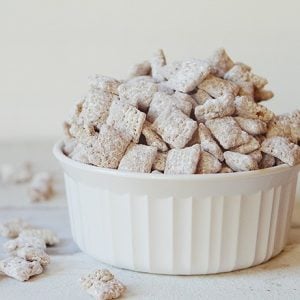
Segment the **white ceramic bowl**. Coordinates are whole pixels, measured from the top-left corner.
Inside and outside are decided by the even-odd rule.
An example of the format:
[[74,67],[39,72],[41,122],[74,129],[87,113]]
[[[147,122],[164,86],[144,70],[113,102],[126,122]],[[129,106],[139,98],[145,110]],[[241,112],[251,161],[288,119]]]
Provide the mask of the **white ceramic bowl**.
[[166,274],[204,274],[224,272],[245,268],[265,262],[282,251],[286,243],[295,197],[295,191],[299,166],[289,167],[285,165],[256,171],[226,174],[198,175],[171,175],[128,173],[81,164],[65,156],[62,151],[62,143],[57,143],[54,148],[54,153],[64,169],[66,188],[73,238],[82,251],[108,264],[137,271]]

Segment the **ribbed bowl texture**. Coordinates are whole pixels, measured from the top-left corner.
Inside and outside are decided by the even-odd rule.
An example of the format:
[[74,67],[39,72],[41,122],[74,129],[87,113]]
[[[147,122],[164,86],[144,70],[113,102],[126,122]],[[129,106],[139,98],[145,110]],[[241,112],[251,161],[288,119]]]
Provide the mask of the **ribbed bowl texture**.
[[72,233],[74,239],[81,250],[105,263],[118,267],[143,272],[178,275],[207,274],[232,271],[257,265],[266,261],[280,253],[286,245],[294,203],[299,166],[291,167],[284,165],[257,171],[223,174],[195,175],[171,175],[128,173],[83,164],[72,160],[63,154],[61,141],[54,146],[54,154],[63,166]]

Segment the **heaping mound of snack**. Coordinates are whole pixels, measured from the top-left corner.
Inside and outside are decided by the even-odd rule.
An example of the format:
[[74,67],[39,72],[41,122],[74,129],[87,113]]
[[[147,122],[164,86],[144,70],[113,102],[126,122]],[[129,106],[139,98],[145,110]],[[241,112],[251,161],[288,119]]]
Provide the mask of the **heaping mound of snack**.
[[106,76],[96,75],[90,78],[89,91],[86,97],[77,103],[69,119],[64,125],[65,135],[64,153],[76,161],[101,167],[134,172],[176,174],[192,174],[223,173],[254,170],[271,167],[283,163],[293,166],[300,163],[300,110],[287,114],[275,116],[273,112],[259,103],[273,97],[273,93],[264,88],[269,81],[253,73],[248,65],[241,63],[234,63],[223,49],[219,49],[208,60],[190,59],[167,64],[163,50],[157,51],[151,59],[132,66],[127,80],[117,80]]

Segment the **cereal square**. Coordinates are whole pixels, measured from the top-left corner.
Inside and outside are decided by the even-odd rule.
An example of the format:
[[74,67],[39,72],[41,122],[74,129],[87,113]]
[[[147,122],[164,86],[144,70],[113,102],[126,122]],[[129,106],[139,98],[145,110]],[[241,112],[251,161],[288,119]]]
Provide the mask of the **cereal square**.
[[226,72],[233,67],[234,63],[230,57],[229,57],[224,48],[218,48],[208,60],[212,68],[212,73],[219,77],[223,77]]
[[100,90],[100,91],[118,95],[118,86],[119,86],[121,82],[111,77],[95,74],[97,75],[91,76],[89,78],[89,84],[92,90],[93,89]]
[[224,95],[219,97],[219,98],[207,100],[203,105],[198,105],[195,109],[195,116],[198,122],[204,122],[207,120],[216,118],[220,118],[233,115],[235,111],[234,97],[230,94],[226,94]]
[[126,136],[122,136],[114,127],[104,124],[100,129],[99,133],[95,141],[87,150],[87,154],[89,163],[100,167],[116,169],[118,167],[119,163],[123,156],[130,142],[130,137]]
[[146,118],[146,114],[140,111],[134,107],[126,103],[119,101],[113,101],[113,102],[110,108],[109,115],[107,119],[107,124],[116,128],[123,136],[128,135],[136,143],[138,142],[140,137],[144,122]]
[[31,277],[35,275],[41,274],[43,272],[43,268],[39,262],[35,261],[27,261],[24,259],[17,257],[10,257],[0,261],[0,272],[2,272],[8,276],[16,279],[20,281],[26,281]]
[[182,149],[173,149],[168,152],[165,169],[164,173],[167,174],[194,174],[196,171],[197,165],[199,160],[200,152],[200,147],[199,145],[196,145]]
[[252,156],[244,154],[242,154],[237,152],[227,151],[225,152],[224,153],[224,157],[227,165],[233,170],[237,172],[244,171],[249,171],[258,169],[258,164],[257,162]]
[[205,91],[206,92],[211,96],[215,98],[230,94],[231,95],[235,96],[238,94],[239,88],[235,83],[221,79],[212,75],[208,75],[198,86],[198,88]]
[[196,101],[198,105],[202,105],[208,100],[213,98],[205,91],[201,89],[198,89],[197,92],[191,95],[195,101]]
[[200,158],[197,167],[197,174],[210,174],[217,173],[221,170],[222,166],[222,165],[217,158],[216,158],[211,154],[210,153],[205,151],[201,151],[200,156]]
[[217,158],[218,160],[223,161],[224,159],[223,152],[221,148],[218,144],[214,139],[210,131],[204,124],[200,123],[199,126],[198,130],[199,134],[199,138],[201,147],[202,150],[208,152]]
[[210,68],[207,62],[200,60],[194,59],[186,60],[181,63],[179,67],[170,77],[167,83],[169,87],[177,91],[184,92],[190,92],[194,90],[199,84],[203,80],[207,77],[210,71]]
[[125,154],[121,160],[118,169],[124,171],[134,172],[149,173],[151,172],[151,169],[156,157],[157,152],[157,148],[155,147],[145,145],[137,144],[131,143],[133,144],[130,144]]
[[83,122],[86,126],[91,126],[89,125],[100,127],[104,124],[108,116],[110,107],[113,101],[119,98],[116,95],[109,93],[101,91],[96,92],[94,91],[89,93],[82,105],[82,110],[80,116],[82,118]]
[[147,145],[155,147],[160,151],[164,152],[168,150],[168,146],[166,144],[162,139],[151,127],[152,124],[150,122],[146,121],[145,122],[142,130],[142,134],[145,138],[146,142]]
[[177,109],[173,109],[169,111],[163,111],[158,117],[152,125],[152,128],[162,137],[164,141],[171,145],[171,147],[176,148],[183,148],[188,142],[192,137],[197,128],[197,122],[187,117],[184,113]]
[[158,49],[153,55],[153,56],[150,61],[151,66],[152,76],[156,82],[159,82],[164,80],[163,72],[162,71],[162,67],[166,65],[166,59],[164,53],[162,49]]
[[240,117],[235,117],[235,119],[239,125],[242,129],[251,135],[258,135],[265,134],[267,131],[267,124],[261,120],[257,119],[252,119]]
[[118,89],[120,100],[131,105],[135,106],[144,111],[147,110],[151,102],[154,95],[157,91],[157,87],[155,83],[144,80],[140,80],[136,81],[129,81],[121,84],[118,88]]
[[213,135],[221,145],[223,148],[228,149],[240,146],[240,145],[248,143],[250,139],[250,136],[240,128],[236,122],[233,117],[225,117],[223,118],[219,118],[206,121],[205,125],[207,126]]
[[235,98],[236,114],[241,117],[253,119],[259,119],[265,122],[269,122],[274,116],[274,115],[275,114],[265,107],[253,101],[254,100],[250,97],[244,96],[239,96]]
[[250,138],[248,142],[232,149],[231,150],[235,152],[238,152],[243,154],[247,154],[256,150],[260,148],[260,144],[257,139],[256,139],[252,136],[250,136]]
[[155,160],[153,164],[152,169],[155,170],[159,171],[164,172],[166,163],[167,155],[169,153],[165,152],[157,152],[157,154]]
[[147,118],[150,122],[154,122],[155,120],[159,115],[161,113],[165,110],[169,111],[173,108],[177,108],[187,115],[188,116],[190,115],[192,108],[192,104],[189,102],[181,98],[175,96],[175,93],[174,95],[170,95],[160,92],[158,92],[154,94],[154,96],[152,102],[151,102],[147,116]]
[[262,143],[261,147],[261,151],[262,151],[267,154],[271,155],[277,158],[291,166],[293,166],[299,163],[300,163],[300,148],[299,146],[295,144],[290,142],[287,138],[281,137],[270,137],[272,138],[268,138]]

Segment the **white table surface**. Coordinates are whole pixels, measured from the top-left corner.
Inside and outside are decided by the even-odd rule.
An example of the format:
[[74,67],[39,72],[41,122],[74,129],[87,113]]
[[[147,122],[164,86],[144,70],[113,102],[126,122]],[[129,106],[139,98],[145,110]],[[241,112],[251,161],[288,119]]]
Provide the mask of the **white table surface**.
[[[300,201],[296,205],[289,240],[289,244],[281,254],[267,263],[256,267],[236,272],[205,276],[165,276],[140,273],[118,269],[105,265],[82,253],[73,242],[70,232],[67,209],[63,186],[62,174],[59,167],[51,153],[51,142],[28,142],[26,143],[0,143],[0,163],[16,163],[28,160],[33,162],[35,170],[49,170],[55,175],[57,194],[51,201],[40,203],[30,203],[27,194],[28,185],[0,186],[0,221],[17,217],[21,217],[37,226],[53,229],[61,239],[61,243],[55,247],[47,249],[51,256],[52,262],[43,274],[23,283],[7,277],[0,276],[0,300],[31,300],[41,299],[45,300],[82,299],[91,299],[82,289],[78,281],[81,276],[88,273],[97,268],[109,268],[128,288],[123,299],[234,299],[300,299]],[[1,246],[6,239],[0,237],[0,258],[6,257]]]

